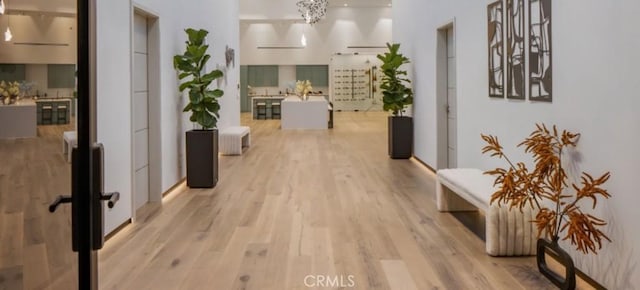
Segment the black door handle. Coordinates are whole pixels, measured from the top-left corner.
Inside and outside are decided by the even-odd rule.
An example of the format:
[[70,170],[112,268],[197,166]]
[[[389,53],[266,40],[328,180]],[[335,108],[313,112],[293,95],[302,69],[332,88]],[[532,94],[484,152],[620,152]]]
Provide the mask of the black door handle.
[[[59,195],[49,206],[49,212],[53,213],[54,212],[56,211],[58,206],[64,203],[71,203],[72,201],[72,197],[67,195]],[[107,201],[107,206],[112,209],[119,200],[120,194],[119,192],[111,192],[113,193],[102,194],[101,196],[101,200],[103,201]]]
[[[92,246],[92,250],[97,250],[101,249],[104,243],[104,232],[103,201],[107,201],[107,206],[112,209],[119,200],[120,196],[120,192],[103,193],[103,145],[98,143],[93,145],[91,149],[92,170],[93,180],[91,192],[83,193],[79,192],[77,183],[79,174],[78,153],[77,147],[73,148],[72,153],[72,172],[71,176],[72,192],[71,196],[58,196],[49,207],[50,212],[55,212],[59,205],[65,203],[71,203],[72,207],[72,250],[78,252],[81,236],[79,232],[79,221],[87,217],[80,217],[80,212],[85,205],[82,205],[81,198],[85,199],[88,198],[90,208],[88,212],[91,216],[91,231],[89,241]],[[82,237],[87,236],[84,232]]]
[[53,213],[54,212],[55,212],[57,208],[60,204],[67,203],[71,203],[72,201],[72,197],[70,196],[59,195],[49,206],[49,212]]
[[120,193],[118,192],[111,192],[113,193],[101,194],[101,195],[100,199],[103,201],[108,201],[107,204],[107,205],[109,208],[113,208],[116,202],[117,203],[119,201]]

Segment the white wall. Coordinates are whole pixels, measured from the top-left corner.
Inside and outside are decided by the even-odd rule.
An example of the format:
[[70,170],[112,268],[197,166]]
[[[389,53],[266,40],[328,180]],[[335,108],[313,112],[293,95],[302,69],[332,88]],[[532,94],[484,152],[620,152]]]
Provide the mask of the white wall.
[[[346,7],[329,7],[326,18],[313,25],[304,24],[298,14],[295,19],[265,20],[241,20],[240,29],[240,36],[242,60],[242,65],[273,64],[285,65],[306,64],[329,64],[331,56],[338,52],[346,53],[361,52],[379,52],[385,49],[367,49],[361,48],[351,49],[346,46],[383,46],[391,40],[391,8],[387,7],[352,8]],[[258,49],[257,46],[301,46],[300,40],[303,32],[307,40],[307,47],[300,49]]]
[[240,6],[240,19],[292,19],[300,17],[300,14],[297,9],[296,1],[292,0],[272,0],[268,1],[260,0],[239,0]]
[[292,65],[280,65],[278,71],[279,76],[278,77],[278,81],[279,85],[278,86],[279,90],[283,90],[289,87],[289,85],[293,84],[294,89],[295,87],[295,82],[297,81],[296,74],[296,66]]
[[[97,97],[98,101],[98,141],[105,145],[105,191],[120,191],[121,199],[114,209],[106,211],[106,229],[108,233],[131,217],[132,181],[132,150],[131,125],[131,49],[132,3],[128,1],[97,1],[98,69]],[[211,46],[209,52],[212,56],[209,69],[213,68],[218,64],[224,64],[224,49],[227,44],[233,48],[239,47],[238,32],[238,5],[236,1],[216,1],[194,0],[188,5],[175,1],[133,0],[133,4],[159,17],[160,29],[161,126],[162,176],[162,190],[166,191],[184,177],[184,131],[191,128],[186,115],[181,113],[184,101],[177,89],[178,83],[177,76],[172,64],[172,56],[183,52],[186,35],[183,30],[187,27],[202,28],[210,31],[208,42]],[[226,82],[221,83],[221,88],[225,91],[225,95],[221,100],[221,118],[217,126],[222,127],[239,124],[239,93],[237,86],[239,79],[239,63],[236,59],[236,67],[227,71]]]
[[[10,20],[10,27],[13,37],[10,42],[4,42],[4,36],[0,42],[0,63],[50,64],[72,64],[76,63],[76,52],[77,48],[76,43],[76,21],[75,17],[67,17],[55,16],[47,14],[41,15],[37,14],[13,15],[2,15],[0,23],[0,28],[3,36],[6,29],[8,17]],[[59,44],[57,45],[34,45],[28,43],[49,44]]]
[[36,11],[40,12],[42,11],[62,13],[76,13],[76,4],[77,4],[75,0],[49,0],[45,1],[39,0],[12,0],[4,1],[8,4],[8,8],[13,10],[30,11]]
[[640,229],[637,225],[640,215],[636,173],[640,158],[637,150],[640,146],[640,115],[636,113],[640,105],[640,84],[637,80],[637,70],[640,60],[637,52],[640,47],[640,21],[635,15],[640,9],[640,2],[628,1],[553,1],[553,50],[554,90],[553,103],[491,99],[487,95],[487,1],[463,0],[394,0],[394,41],[402,43],[402,49],[413,62],[415,97],[415,155],[434,168],[437,163],[437,141],[435,65],[437,28],[454,19],[457,46],[458,124],[458,166],[488,169],[506,164],[479,153],[483,144],[479,133],[489,133],[499,136],[501,142],[513,159],[528,160],[521,150],[514,147],[533,130],[537,121],[582,133],[578,148],[581,157],[578,163],[579,170],[599,175],[606,171],[611,171],[612,176],[606,187],[614,197],[598,204],[597,214],[604,217],[609,223],[606,230],[614,242],[605,244],[599,255],[584,256],[577,253],[572,254],[580,268],[610,289],[632,289],[640,285]]

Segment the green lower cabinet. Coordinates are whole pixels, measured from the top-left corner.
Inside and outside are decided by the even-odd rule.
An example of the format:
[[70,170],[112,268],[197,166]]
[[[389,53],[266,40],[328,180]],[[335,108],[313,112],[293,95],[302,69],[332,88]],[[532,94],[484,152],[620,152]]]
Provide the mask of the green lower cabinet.
[[69,124],[72,116],[71,113],[73,111],[72,104],[71,100],[57,100],[55,101],[41,100],[36,101],[37,113],[37,125],[52,125]]
[[265,115],[264,119],[281,119],[281,99],[253,99],[252,101],[253,111],[253,119],[263,119],[258,117],[258,110],[257,103],[265,103],[266,107]]

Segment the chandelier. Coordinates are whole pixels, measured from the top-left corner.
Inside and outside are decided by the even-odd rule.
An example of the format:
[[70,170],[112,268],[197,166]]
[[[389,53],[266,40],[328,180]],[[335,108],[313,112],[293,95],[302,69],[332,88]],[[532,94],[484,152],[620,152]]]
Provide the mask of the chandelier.
[[298,11],[300,12],[302,17],[306,23],[310,24],[314,24],[318,22],[326,13],[328,2],[327,0],[302,0],[297,3]]

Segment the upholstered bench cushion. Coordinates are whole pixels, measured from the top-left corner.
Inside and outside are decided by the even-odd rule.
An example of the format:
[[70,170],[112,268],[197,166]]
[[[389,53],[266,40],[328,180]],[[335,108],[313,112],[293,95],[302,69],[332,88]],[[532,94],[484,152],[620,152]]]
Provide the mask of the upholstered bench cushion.
[[224,155],[241,155],[243,147],[251,147],[250,128],[245,126],[235,126],[222,129],[219,133],[219,152]]
[[507,205],[490,204],[491,195],[496,191],[493,177],[486,175],[479,169],[465,168],[458,168],[454,169],[437,170],[436,200],[438,211],[469,211],[481,209],[485,214],[486,240],[486,252],[493,256],[508,256],[535,255],[535,242],[537,238],[535,228],[531,222],[535,217],[536,211],[527,207],[522,211],[516,208],[512,209]]
[[[493,177],[484,175],[482,171],[478,169],[468,168],[460,168],[458,169],[443,169],[437,171],[438,180],[448,188],[454,190],[459,197],[472,204],[478,209],[487,210],[490,202],[491,196],[495,191],[493,185]],[[452,204],[456,200],[446,200],[441,198],[445,195],[438,194],[437,205],[439,210],[460,206],[464,209],[469,208],[464,204],[460,205]]]

